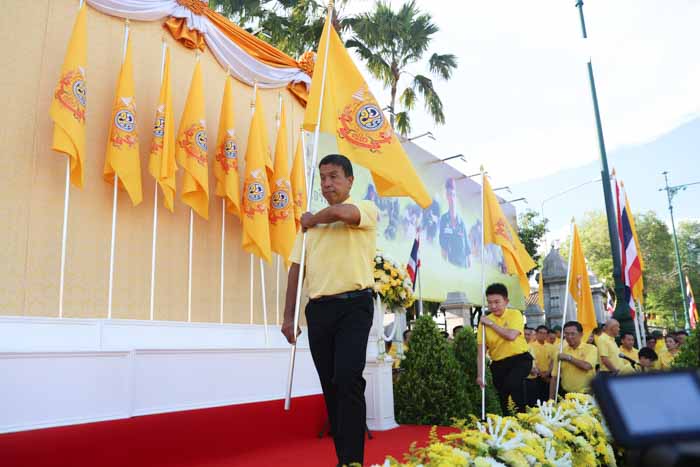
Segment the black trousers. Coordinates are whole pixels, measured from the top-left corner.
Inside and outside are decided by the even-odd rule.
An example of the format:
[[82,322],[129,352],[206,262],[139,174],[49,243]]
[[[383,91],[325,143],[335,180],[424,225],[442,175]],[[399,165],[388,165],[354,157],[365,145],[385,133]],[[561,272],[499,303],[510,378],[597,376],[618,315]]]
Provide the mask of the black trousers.
[[526,406],[525,389],[525,382],[527,377],[531,370],[533,359],[529,353],[526,352],[521,354],[516,355],[500,360],[492,362],[490,366],[491,371],[495,388],[499,396],[499,401],[504,415],[508,415],[508,398],[512,398],[517,408],[518,412],[523,412]]
[[549,391],[549,382],[541,377],[539,376],[533,379],[525,379],[525,386],[526,390],[525,399],[527,406],[536,407],[538,399],[542,402],[548,401]]
[[367,342],[373,318],[373,302],[370,292],[359,297],[347,299],[335,299],[323,301],[310,301],[306,307],[306,314],[311,354],[320,379],[329,419],[339,465],[348,465],[353,462],[362,464],[364,459],[364,448],[366,417],[366,406],[364,394],[366,383],[362,375],[365,367]]

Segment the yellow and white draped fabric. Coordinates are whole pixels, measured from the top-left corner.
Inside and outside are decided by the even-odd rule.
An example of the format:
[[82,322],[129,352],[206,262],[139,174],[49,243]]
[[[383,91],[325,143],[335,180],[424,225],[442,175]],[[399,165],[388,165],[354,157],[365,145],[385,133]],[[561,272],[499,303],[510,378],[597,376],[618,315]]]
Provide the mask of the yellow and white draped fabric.
[[311,77],[299,68],[291,67],[276,67],[262,62],[247,52],[238,44],[225,35],[207,16],[198,14],[186,6],[191,3],[196,3],[196,0],[185,1],[179,0],[86,0],[89,5],[101,12],[113,16],[141,21],[154,21],[170,17],[185,18],[188,28],[202,33],[208,47],[224,69],[230,69],[233,76],[237,79],[252,86],[256,82],[260,88],[277,88],[287,86],[288,83],[302,82],[309,85],[311,81]]

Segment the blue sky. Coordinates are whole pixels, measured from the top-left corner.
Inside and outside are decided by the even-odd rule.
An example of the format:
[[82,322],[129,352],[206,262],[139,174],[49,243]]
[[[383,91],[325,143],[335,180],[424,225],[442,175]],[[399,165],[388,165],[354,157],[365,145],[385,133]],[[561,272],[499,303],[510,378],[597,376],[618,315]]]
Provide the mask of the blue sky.
[[[419,106],[413,114],[413,135],[432,130],[437,140],[423,138],[415,142],[442,158],[462,152],[468,161],[452,165],[466,173],[475,173],[483,163],[491,175],[493,186],[511,185],[514,197],[528,196],[529,207],[539,211],[541,200],[597,176],[599,155],[586,66],[587,57],[592,57],[610,163],[625,182],[634,211],[654,210],[664,217],[666,212],[663,194],[655,190],[663,184],[662,170],[669,170],[672,184],[700,180],[700,153],[700,62],[697,58],[697,46],[700,42],[700,0],[586,0],[584,7],[590,40],[582,41],[577,9],[573,0],[540,0],[533,2],[510,0],[477,1],[417,0],[420,8],[431,13],[439,28],[430,51],[456,54],[460,64],[451,81],[434,83],[445,104],[446,124],[437,128]],[[546,206],[554,230],[587,210],[603,209],[600,185],[591,185]],[[678,218],[700,218],[700,211],[695,204],[700,188],[692,188],[676,196]],[[370,79],[370,87],[382,104],[389,102],[388,95],[380,83]],[[373,2],[357,1],[348,6],[349,11],[367,10]],[[425,62],[410,68],[411,73],[427,73]],[[395,7],[403,0],[392,0]]]

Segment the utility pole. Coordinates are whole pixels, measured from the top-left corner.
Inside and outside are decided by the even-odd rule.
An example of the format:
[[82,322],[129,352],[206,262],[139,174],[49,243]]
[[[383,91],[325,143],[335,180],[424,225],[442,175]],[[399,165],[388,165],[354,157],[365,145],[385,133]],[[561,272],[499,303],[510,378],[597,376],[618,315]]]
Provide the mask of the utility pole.
[[[685,284],[683,278],[682,266],[673,212],[672,198],[680,191],[685,190],[688,186],[700,184],[700,182],[694,182],[686,184],[674,186],[669,186],[668,181],[668,171],[661,172],[665,178],[665,187],[658,190],[661,191],[666,191],[668,200],[668,207],[671,219],[672,231],[674,242],[678,273],[684,311],[684,326],[686,330],[689,330],[688,309],[686,298]],[[677,327],[677,315],[674,307],[673,311],[674,327]]]
[[[604,139],[591,58],[589,57],[587,64],[588,74],[594,110],[601,160],[601,178],[603,189],[613,265],[614,288],[617,299],[616,306],[613,316],[620,324],[622,331],[634,332],[634,326],[628,304],[625,299],[625,288],[622,278],[622,273],[619,240],[617,228],[617,218],[612,193]],[[583,11],[583,0],[577,0],[576,5],[579,11],[583,39],[588,39]]]

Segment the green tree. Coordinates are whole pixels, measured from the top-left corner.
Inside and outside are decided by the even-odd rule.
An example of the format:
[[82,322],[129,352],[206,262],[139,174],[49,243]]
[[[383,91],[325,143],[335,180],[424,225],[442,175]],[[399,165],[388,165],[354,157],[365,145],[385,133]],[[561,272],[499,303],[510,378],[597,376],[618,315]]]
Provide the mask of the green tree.
[[[389,2],[378,1],[371,12],[361,14],[350,21],[353,32],[352,38],[346,42],[347,47],[354,48],[366,64],[370,73],[390,89],[390,119],[392,127],[404,136],[411,131],[409,112],[415,108],[419,95],[422,99],[426,110],[437,124],[443,124],[445,120],[443,104],[434,87],[433,82],[428,76],[421,74],[413,75],[407,70],[413,65],[421,61],[428,50],[434,35],[440,29],[433,23],[430,15],[419,10],[414,0],[404,3],[397,11],[393,11]],[[430,74],[448,81],[457,65],[456,55],[433,53],[428,60]],[[399,93],[399,85],[403,74],[411,77],[410,83]],[[397,95],[402,106],[402,110],[398,112],[397,103]]]
[[401,364],[402,373],[394,387],[394,393],[397,422],[405,424],[452,425],[452,418],[465,419],[472,411],[467,391],[467,381],[448,342],[441,334],[432,318],[426,315],[419,317],[413,330],[406,357]]
[[[327,11],[325,2],[314,0],[209,0],[210,7],[224,15],[240,26],[276,47],[291,56],[297,58],[307,51],[317,49]],[[344,8],[349,0],[340,0],[335,2],[334,9],[334,26],[339,33],[345,30],[351,19],[344,14]]]
[[520,214],[518,220],[518,235],[525,248],[535,262],[541,265],[541,256],[539,252],[539,247],[547,231],[547,226],[548,220],[545,218],[541,218],[537,212],[531,210],[527,210]]
[[[477,370],[476,360],[477,356],[477,345],[475,331],[471,328],[464,328],[455,335],[453,346],[456,358],[462,370],[462,372],[467,382],[467,393],[475,416],[480,417],[481,403],[481,388],[476,384]],[[490,369],[487,369],[486,374],[487,387],[486,388],[486,413],[501,415],[501,410],[498,396],[493,385],[492,377]]]
[[692,289],[700,288],[700,222],[696,221],[684,221],[679,223],[677,232],[683,271],[688,276]]
[[[610,285],[614,284],[613,277],[613,264],[610,246],[608,228],[606,217],[602,212],[599,211],[585,212],[583,219],[577,223],[582,246],[586,259],[588,267],[596,274],[599,279]],[[570,237],[568,237],[562,246],[561,251],[563,257],[568,260]]]

